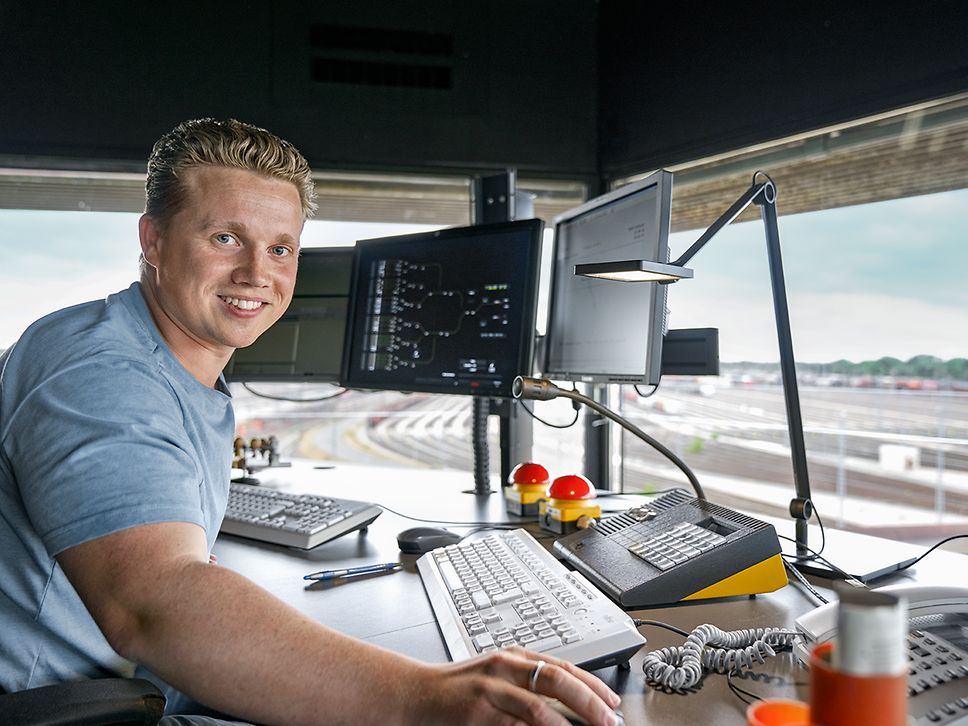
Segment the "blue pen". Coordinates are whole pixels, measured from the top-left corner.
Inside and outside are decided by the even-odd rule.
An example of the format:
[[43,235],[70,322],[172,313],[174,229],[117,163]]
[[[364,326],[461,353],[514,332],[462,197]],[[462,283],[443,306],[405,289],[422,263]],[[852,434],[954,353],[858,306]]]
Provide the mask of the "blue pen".
[[401,567],[400,563],[394,562],[392,563],[383,563],[343,569],[322,571],[303,576],[305,580],[326,581],[359,575],[394,571]]

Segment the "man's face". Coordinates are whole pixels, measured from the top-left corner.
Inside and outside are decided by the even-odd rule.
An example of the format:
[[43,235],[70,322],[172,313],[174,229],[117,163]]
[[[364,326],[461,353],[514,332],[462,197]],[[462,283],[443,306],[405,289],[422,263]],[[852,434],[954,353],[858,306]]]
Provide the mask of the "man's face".
[[190,168],[182,177],[187,195],[183,206],[164,226],[147,217],[142,220],[142,246],[146,261],[156,270],[150,285],[162,319],[156,321],[165,339],[181,359],[193,359],[208,352],[227,358],[233,349],[249,345],[283,314],[291,300],[296,275],[299,240],[304,220],[299,193],[294,184],[246,170],[212,166]]

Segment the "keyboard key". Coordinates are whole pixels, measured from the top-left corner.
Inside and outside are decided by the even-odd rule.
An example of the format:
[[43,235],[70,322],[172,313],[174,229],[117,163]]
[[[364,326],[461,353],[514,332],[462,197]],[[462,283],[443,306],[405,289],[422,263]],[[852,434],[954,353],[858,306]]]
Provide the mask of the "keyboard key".
[[474,637],[473,641],[476,649],[480,652],[485,648],[494,646],[495,643],[493,638],[490,633],[484,632]]

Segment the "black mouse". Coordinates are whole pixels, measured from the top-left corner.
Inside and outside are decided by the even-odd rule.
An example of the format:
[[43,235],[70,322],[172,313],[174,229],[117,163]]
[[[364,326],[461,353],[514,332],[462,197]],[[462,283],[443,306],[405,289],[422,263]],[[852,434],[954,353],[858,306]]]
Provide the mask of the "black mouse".
[[[573,711],[559,701],[555,699],[548,698],[547,700],[554,710],[568,719],[569,723],[578,726],[587,726],[588,722],[579,716]],[[624,726],[625,722],[623,715],[618,709],[612,712],[617,720],[617,726]]]
[[461,540],[462,536],[445,529],[429,527],[415,527],[400,532],[397,536],[398,545],[401,552],[411,554],[422,554],[437,548],[457,543]]

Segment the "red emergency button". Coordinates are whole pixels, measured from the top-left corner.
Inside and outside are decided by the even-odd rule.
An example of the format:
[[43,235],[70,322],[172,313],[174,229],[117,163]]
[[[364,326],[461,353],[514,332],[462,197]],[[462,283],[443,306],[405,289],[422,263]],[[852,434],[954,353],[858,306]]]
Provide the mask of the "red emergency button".
[[596,497],[596,493],[594,488],[588,479],[580,475],[564,475],[555,479],[550,488],[549,493],[553,499],[572,500],[592,499]]
[[548,471],[540,464],[529,462],[525,462],[516,466],[509,475],[509,484],[546,484],[550,477]]

